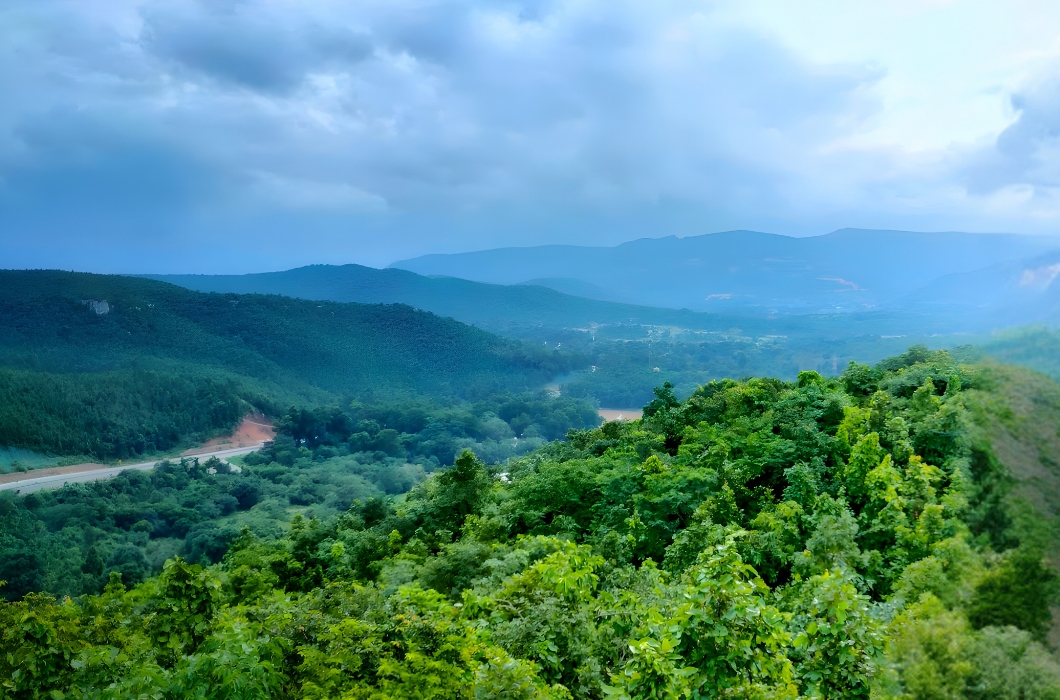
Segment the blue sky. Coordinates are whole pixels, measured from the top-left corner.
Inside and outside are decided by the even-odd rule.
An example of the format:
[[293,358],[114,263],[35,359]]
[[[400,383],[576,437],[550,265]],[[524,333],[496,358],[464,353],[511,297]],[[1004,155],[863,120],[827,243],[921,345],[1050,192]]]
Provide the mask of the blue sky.
[[0,14],[0,266],[136,272],[247,272],[319,262],[381,265],[418,254],[544,243],[613,244],[641,236],[691,235],[740,227],[806,236],[844,227],[1057,233],[1060,225],[1060,3],[1037,0],[978,2],[956,0],[635,2],[621,0],[444,2],[394,0],[339,2],[162,0],[157,2],[6,0]]

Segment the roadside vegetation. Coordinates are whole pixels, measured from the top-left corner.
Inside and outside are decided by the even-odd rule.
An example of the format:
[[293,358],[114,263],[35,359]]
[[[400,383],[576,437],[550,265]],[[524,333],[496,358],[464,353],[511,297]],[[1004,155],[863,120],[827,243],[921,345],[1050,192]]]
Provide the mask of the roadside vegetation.
[[216,458],[201,462],[195,458],[165,461],[150,471],[127,471],[109,480],[82,483],[17,497],[11,492],[0,492],[0,580],[7,581],[0,594],[10,600],[37,590],[69,597],[101,592],[110,571],[121,571],[123,582],[130,586],[159,573],[165,560],[179,554],[193,563],[216,564],[244,526],[255,536],[275,540],[287,531],[293,513],[324,520],[347,511],[352,503],[403,494],[440,467],[450,465],[463,449],[470,449],[497,464],[561,438],[569,428],[592,428],[601,422],[592,406],[583,401],[532,394],[500,395],[478,402],[416,400],[400,403],[290,410],[278,421],[278,438],[260,452],[232,460],[235,470]]

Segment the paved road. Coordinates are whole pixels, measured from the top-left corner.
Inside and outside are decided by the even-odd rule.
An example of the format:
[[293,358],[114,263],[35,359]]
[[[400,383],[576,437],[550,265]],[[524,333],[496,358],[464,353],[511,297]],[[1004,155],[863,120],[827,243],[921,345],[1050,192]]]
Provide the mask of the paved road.
[[[95,469],[89,471],[38,477],[32,477],[32,471],[26,473],[26,478],[16,481],[0,485],[0,490],[12,490],[22,495],[45,489],[58,488],[70,483],[86,482],[110,478],[126,470],[134,469],[139,470],[151,470],[159,460],[155,461],[109,468]],[[231,448],[200,454],[194,456],[202,461],[214,457],[222,458],[247,454],[262,448],[260,444],[251,447]]]

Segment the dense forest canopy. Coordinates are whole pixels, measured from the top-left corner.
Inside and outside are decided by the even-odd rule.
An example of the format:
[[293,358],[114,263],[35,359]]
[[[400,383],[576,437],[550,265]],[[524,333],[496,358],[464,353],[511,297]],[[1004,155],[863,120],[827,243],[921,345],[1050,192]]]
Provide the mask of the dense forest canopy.
[[[448,276],[429,277],[394,268],[380,270],[357,265],[314,265],[280,272],[240,275],[167,275],[145,276],[199,291],[279,294],[303,299],[379,303],[404,303],[506,336],[572,350],[585,357],[584,371],[565,378],[564,391],[570,395],[592,399],[607,407],[630,408],[651,400],[653,387],[670,380],[682,396],[714,378],[768,375],[793,380],[801,369],[814,369],[825,375],[837,375],[851,359],[871,363],[900,352],[918,340],[939,348],[973,343],[988,354],[1060,378],[1060,344],[1056,331],[1048,328],[1015,329],[995,335],[986,330],[1010,326],[1023,316],[1004,310],[1006,303],[1027,311],[1033,305],[1028,298],[1010,299],[986,313],[994,321],[974,320],[987,309],[969,300],[965,289],[950,290],[954,297],[948,301],[904,295],[900,304],[879,305],[857,312],[840,312],[834,290],[835,278],[862,279],[862,274],[811,275],[802,290],[827,295],[811,308],[755,314],[744,302],[755,304],[750,297],[716,299],[714,313],[624,304],[566,294],[532,284],[488,284]],[[989,283],[979,291],[991,300],[999,291]],[[995,263],[997,251],[979,251],[973,254]],[[939,275],[937,266],[924,265],[922,272]],[[763,274],[752,274],[758,292]],[[1015,289],[1029,294],[1027,287],[1011,282]],[[1054,308],[1044,297],[1035,303]],[[850,258],[839,256],[837,263],[849,264]],[[887,247],[885,236],[876,243]],[[938,279],[953,282],[958,276]]]
[[568,429],[596,427],[600,417],[584,402],[538,394],[499,395],[477,402],[414,400],[384,404],[355,403],[345,408],[290,409],[278,422],[279,437],[264,449],[245,458],[235,471],[215,458],[201,463],[193,458],[164,463],[150,471],[127,471],[112,479],[79,484],[18,498],[0,496],[0,546],[0,580],[8,581],[0,595],[10,599],[38,590],[69,596],[100,592],[111,570],[120,570],[127,585],[159,573],[165,560],[179,554],[192,563],[216,564],[243,527],[258,537],[281,537],[293,512],[324,520],[346,511],[355,500],[379,499],[405,492],[469,447],[495,464],[542,446],[548,441],[561,438]]
[[[853,364],[836,380],[806,371],[793,382],[759,378],[708,383],[682,401],[662,385],[640,421],[582,429],[503,464],[488,465],[470,451],[400,495],[402,485],[350,467],[362,481],[313,517],[300,512],[274,534],[245,529],[221,552],[200,551],[166,561],[159,576],[137,583],[144,571],[102,561],[75,538],[89,529],[44,522],[33,526],[67,534],[72,549],[85,553],[80,575],[107,582],[101,594],[58,600],[46,586],[0,606],[0,697],[147,697],[450,698],[1060,698],[1060,666],[1048,648],[1056,575],[1042,563],[1052,535],[1015,497],[1014,475],[995,453],[997,431],[1020,429],[1013,391],[1032,392],[1042,377],[1016,382],[1003,369],[957,363],[948,353],[918,348],[873,367]],[[283,440],[235,476],[185,461],[133,479],[128,488],[176,495],[199,483],[216,508],[239,512],[252,497],[234,490],[244,473],[274,484],[297,483],[328,460],[352,458],[384,421],[413,418],[360,415],[350,410],[287,415]],[[120,514],[144,540],[165,539],[161,518],[138,512],[136,493],[99,493],[101,512]],[[29,520],[64,505],[56,495],[1,499],[4,516]],[[372,430],[321,432],[329,423],[377,421]],[[1033,418],[1057,423],[1055,409]]]

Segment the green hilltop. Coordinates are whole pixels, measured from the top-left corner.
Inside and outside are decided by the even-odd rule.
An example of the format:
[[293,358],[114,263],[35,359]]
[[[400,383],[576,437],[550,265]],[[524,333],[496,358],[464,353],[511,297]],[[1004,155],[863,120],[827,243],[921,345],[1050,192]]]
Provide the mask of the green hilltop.
[[0,271],[0,444],[54,452],[112,458],[152,452],[232,427],[251,406],[276,415],[293,403],[315,404],[421,396],[467,399],[510,390],[534,390],[575,365],[572,356],[502,338],[458,322],[400,304],[349,304],[259,295],[203,294],[156,281],[119,276],[49,271]]

